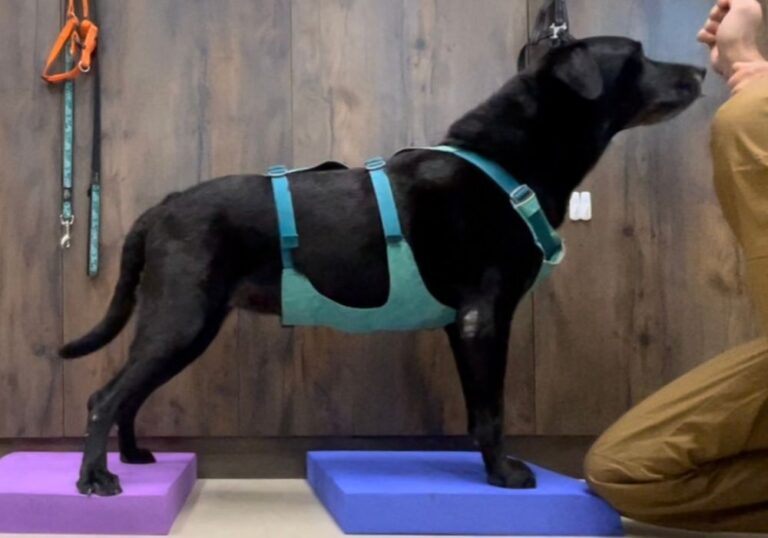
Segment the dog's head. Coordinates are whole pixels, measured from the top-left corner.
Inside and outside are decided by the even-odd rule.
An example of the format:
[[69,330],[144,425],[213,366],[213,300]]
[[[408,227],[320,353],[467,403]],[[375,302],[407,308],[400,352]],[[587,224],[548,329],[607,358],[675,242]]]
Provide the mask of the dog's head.
[[622,37],[595,37],[576,41],[551,51],[537,67],[536,74],[541,82],[558,101],[558,110],[563,105],[591,111],[590,116],[594,118],[596,111],[608,130],[614,133],[630,127],[653,124],[670,119],[684,110],[701,95],[701,87],[706,71],[699,67],[655,61],[648,58],[644,53],[642,43]]

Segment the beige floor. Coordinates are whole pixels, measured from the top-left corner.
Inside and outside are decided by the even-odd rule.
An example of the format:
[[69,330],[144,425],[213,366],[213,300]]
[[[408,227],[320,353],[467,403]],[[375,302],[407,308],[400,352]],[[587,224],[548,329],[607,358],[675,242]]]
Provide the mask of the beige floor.
[[[328,538],[345,536],[315,498],[304,480],[200,480],[173,529],[172,536],[195,538]],[[627,538],[693,538],[710,535],[662,530],[627,522]],[[2,537],[34,538],[48,535],[2,535]],[[721,537],[744,537],[757,535],[732,535],[720,534]]]

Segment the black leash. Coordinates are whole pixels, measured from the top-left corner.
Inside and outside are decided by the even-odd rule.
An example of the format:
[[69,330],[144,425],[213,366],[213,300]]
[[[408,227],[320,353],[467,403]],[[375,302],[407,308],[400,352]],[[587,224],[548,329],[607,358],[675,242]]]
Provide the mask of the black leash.
[[566,0],[550,0],[539,11],[531,38],[527,44],[521,49],[518,59],[518,69],[521,71],[540,60],[549,50],[563,45],[575,40],[570,31],[570,24],[567,7]]

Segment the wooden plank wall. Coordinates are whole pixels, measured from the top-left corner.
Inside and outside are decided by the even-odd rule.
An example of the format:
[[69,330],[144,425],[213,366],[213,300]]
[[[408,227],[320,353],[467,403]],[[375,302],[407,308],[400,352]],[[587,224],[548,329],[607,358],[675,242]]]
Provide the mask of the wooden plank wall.
[[[0,19],[1,66],[0,93],[0,382],[0,437],[78,436],[83,432],[86,398],[125,361],[130,330],[92,357],[62,365],[53,354],[61,338],[73,338],[91,327],[103,314],[116,278],[121,241],[135,217],[169,192],[227,172],[260,171],[273,163],[308,164],[331,158],[354,163],[410,144],[435,143],[452,119],[490,94],[511,75],[538,0],[263,0],[175,0],[101,4],[102,49],[104,226],[102,276],[92,281],[85,276],[86,197],[90,119],[90,80],[78,82],[77,228],[73,250],[61,255],[58,249],[59,92],[45,87],[37,77],[40,64],[61,20],[53,2],[9,0],[19,17]],[[722,223],[709,180],[706,125],[724,96],[721,83],[709,80],[706,98],[674,123],[621,135],[586,185],[595,198],[595,221],[566,227],[570,255],[564,269],[521,307],[514,329],[508,389],[507,431],[518,434],[595,434],[637,400],[690,367],[753,334],[734,242]],[[277,321],[236,312],[206,355],[151,399],[139,420],[143,435],[250,436],[446,435],[464,433],[464,407],[449,349],[441,332],[351,337],[323,329],[281,330]],[[570,0],[576,35],[624,34],[645,40],[649,52],[662,58],[704,63],[706,53],[691,39],[709,7],[703,0]]]
[[60,21],[58,10],[41,10],[35,1],[11,0],[3,5],[3,12],[13,13],[14,17],[0,17],[0,73],[0,168],[0,437],[58,436],[62,434],[62,364],[54,357],[61,337],[60,317],[62,285],[57,233],[60,208],[57,180],[60,176],[60,97],[41,83],[39,76],[40,62],[49,37],[58,31]]

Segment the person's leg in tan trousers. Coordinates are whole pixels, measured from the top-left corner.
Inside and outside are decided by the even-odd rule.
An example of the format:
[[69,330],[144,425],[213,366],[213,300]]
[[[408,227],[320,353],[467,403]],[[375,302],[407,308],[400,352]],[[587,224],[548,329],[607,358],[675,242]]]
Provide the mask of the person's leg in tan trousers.
[[585,472],[591,487],[625,516],[643,522],[686,529],[753,532],[768,532],[768,339],[760,339],[721,355],[679,379],[633,409],[601,437],[587,456]]
[[[763,338],[726,352],[665,387],[625,415],[595,443],[585,461],[585,476],[593,489],[627,517],[658,525],[697,530],[746,532],[768,532],[768,338]],[[727,77],[735,95],[719,110],[713,126],[712,142],[716,189],[725,216],[745,251],[750,292],[768,334],[768,75],[768,62],[758,57],[735,63],[729,51],[719,51],[715,36],[719,27],[736,42],[750,33],[744,24],[760,25],[761,14],[757,0],[721,0],[700,39],[713,46],[714,66]],[[736,56],[751,48],[741,41],[735,44]],[[725,28],[729,16],[736,27]]]

